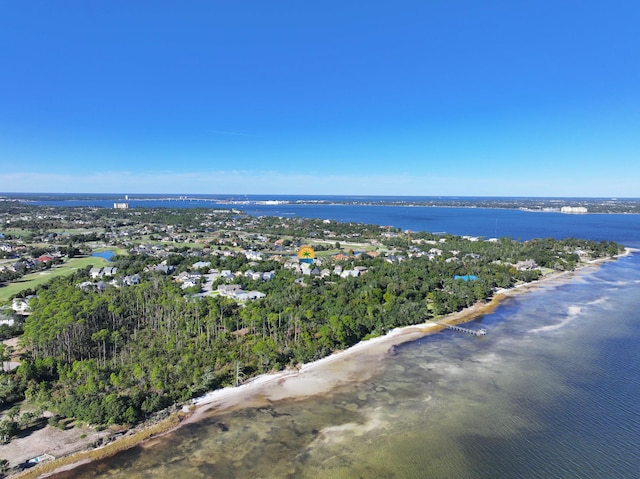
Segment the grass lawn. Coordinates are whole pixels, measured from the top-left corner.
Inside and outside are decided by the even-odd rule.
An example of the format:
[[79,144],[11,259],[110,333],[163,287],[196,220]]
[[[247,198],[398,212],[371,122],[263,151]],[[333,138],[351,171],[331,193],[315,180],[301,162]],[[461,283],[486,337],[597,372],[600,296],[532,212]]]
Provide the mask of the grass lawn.
[[10,228],[6,229],[0,230],[0,232],[7,236],[8,235],[10,235],[16,237],[24,237],[30,234],[30,231],[17,228]]
[[69,260],[62,265],[47,270],[26,275],[14,282],[0,288],[0,303],[7,301],[13,295],[26,289],[32,289],[56,277],[70,274],[89,265],[98,266],[106,265],[108,262],[102,258],[96,257],[84,257],[82,258],[73,258]]
[[97,227],[92,228],[55,228],[46,230],[49,232],[61,233],[74,234],[86,234],[102,232],[105,228]]

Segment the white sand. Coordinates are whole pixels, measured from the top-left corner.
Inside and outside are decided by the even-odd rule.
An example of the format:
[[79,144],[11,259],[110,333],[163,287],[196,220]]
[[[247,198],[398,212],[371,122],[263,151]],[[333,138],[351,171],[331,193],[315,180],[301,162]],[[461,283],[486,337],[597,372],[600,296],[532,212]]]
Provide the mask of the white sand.
[[431,323],[394,329],[386,335],[361,342],[346,350],[338,352],[314,362],[305,364],[298,369],[289,369],[277,373],[258,376],[237,387],[229,387],[215,391],[194,400],[192,406],[185,406],[186,412],[196,406],[195,412],[186,422],[196,421],[206,412],[212,410],[222,410],[248,404],[254,401],[261,403],[291,398],[299,399],[329,392],[340,385],[363,380],[376,371],[372,364],[384,357],[392,346],[417,339],[429,333],[443,329],[438,325]]
[[108,431],[97,432],[92,428],[77,427],[64,431],[47,425],[45,428],[35,431],[27,436],[15,438],[8,444],[0,446],[0,458],[8,460],[12,467],[37,456],[47,453],[55,457],[61,457],[84,449],[102,437],[108,434]]

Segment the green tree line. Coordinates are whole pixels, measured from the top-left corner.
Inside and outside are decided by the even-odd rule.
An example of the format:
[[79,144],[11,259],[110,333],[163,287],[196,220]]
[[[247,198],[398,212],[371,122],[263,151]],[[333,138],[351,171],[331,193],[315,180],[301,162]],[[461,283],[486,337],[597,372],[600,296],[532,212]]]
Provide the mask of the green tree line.
[[[556,269],[571,269],[579,259],[578,249],[587,252],[591,257],[615,255],[621,248],[616,243],[542,240],[519,243],[505,238],[495,243],[473,242],[454,237],[447,238],[447,251],[432,260],[425,256],[394,262],[362,255],[342,263],[345,268],[364,266],[367,270],[361,277],[332,278],[306,277],[302,285],[295,282],[296,276],[291,270],[279,269],[271,282],[244,280],[245,287],[261,289],[268,297],[242,305],[221,296],[195,298],[184,294],[176,282],[160,274],[146,273],[140,285],[120,288],[110,287],[103,292],[84,291],[76,286],[87,278],[87,271],[56,279],[38,291],[38,298],[31,303],[32,313],[25,322],[22,343],[25,348],[22,364],[15,372],[2,376],[12,380],[0,383],[6,403],[22,396],[63,416],[95,424],[134,424],[161,409],[220,387],[237,384],[239,379],[318,359],[336,350],[346,348],[367,337],[381,335],[395,327],[416,324],[455,311],[491,297],[497,288],[508,288],[518,282],[537,279],[539,271],[519,271],[508,263],[532,258],[541,265]],[[121,258],[123,269],[129,271],[148,262],[134,257]],[[466,275],[475,276],[475,280],[454,279]]]

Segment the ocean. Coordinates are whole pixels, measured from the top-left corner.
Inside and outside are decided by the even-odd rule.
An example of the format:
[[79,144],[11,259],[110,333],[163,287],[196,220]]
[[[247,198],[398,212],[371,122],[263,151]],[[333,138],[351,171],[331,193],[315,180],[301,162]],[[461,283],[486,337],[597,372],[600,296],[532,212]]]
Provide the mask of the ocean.
[[[640,288],[640,254],[635,254],[583,270],[569,277],[548,282],[536,290],[507,299],[494,312],[477,319],[474,327],[485,327],[490,334],[478,338],[446,331],[402,345],[376,362],[360,364],[365,380],[356,379],[327,393],[302,400],[281,400],[262,407],[248,407],[209,416],[163,437],[121,453],[109,459],[57,474],[56,478],[215,478],[548,478],[636,478],[640,469]],[[483,236],[506,236],[523,239],[548,236],[612,240],[640,248],[640,215],[571,215],[504,210],[465,208],[301,205],[293,206],[273,205],[273,214],[289,214],[396,226],[401,228]],[[266,208],[249,214],[268,214]]]

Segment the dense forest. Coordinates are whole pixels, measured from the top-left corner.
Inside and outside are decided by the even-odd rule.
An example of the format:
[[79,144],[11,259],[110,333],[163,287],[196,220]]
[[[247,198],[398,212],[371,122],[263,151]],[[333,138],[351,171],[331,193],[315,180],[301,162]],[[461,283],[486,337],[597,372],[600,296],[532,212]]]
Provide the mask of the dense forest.
[[[6,404],[23,398],[66,417],[94,424],[133,424],[145,419],[158,410],[223,386],[236,385],[251,376],[314,360],[370,337],[381,335],[395,327],[421,323],[490,298],[498,288],[510,288],[518,282],[536,280],[544,267],[553,270],[572,270],[584,254],[591,258],[613,256],[622,250],[616,243],[544,239],[521,243],[505,238],[495,242],[469,240],[447,235],[442,254],[435,257],[419,256],[392,261],[382,256],[355,255],[336,263],[349,268],[360,266],[367,271],[358,277],[303,277],[285,268],[278,268],[273,280],[266,282],[242,278],[244,287],[258,289],[267,295],[263,300],[242,303],[217,295],[198,297],[186,294],[171,277],[151,271],[143,272],[141,284],[125,287],[108,287],[104,292],[86,291],[76,286],[89,278],[89,268],[67,277],[61,277],[40,288],[31,304],[32,312],[24,324],[22,363],[15,372],[2,376],[0,399]],[[117,257],[113,263],[124,271],[139,270],[151,260],[141,254]],[[538,267],[530,270],[516,269],[514,263],[532,259]],[[433,245],[421,243],[420,235],[412,236],[413,248],[427,250]],[[388,238],[388,246],[408,244],[405,238]],[[231,259],[237,268],[248,268],[246,260]],[[184,269],[178,254],[172,262]],[[204,257],[216,265],[220,257]],[[268,269],[278,264],[266,259]]]

